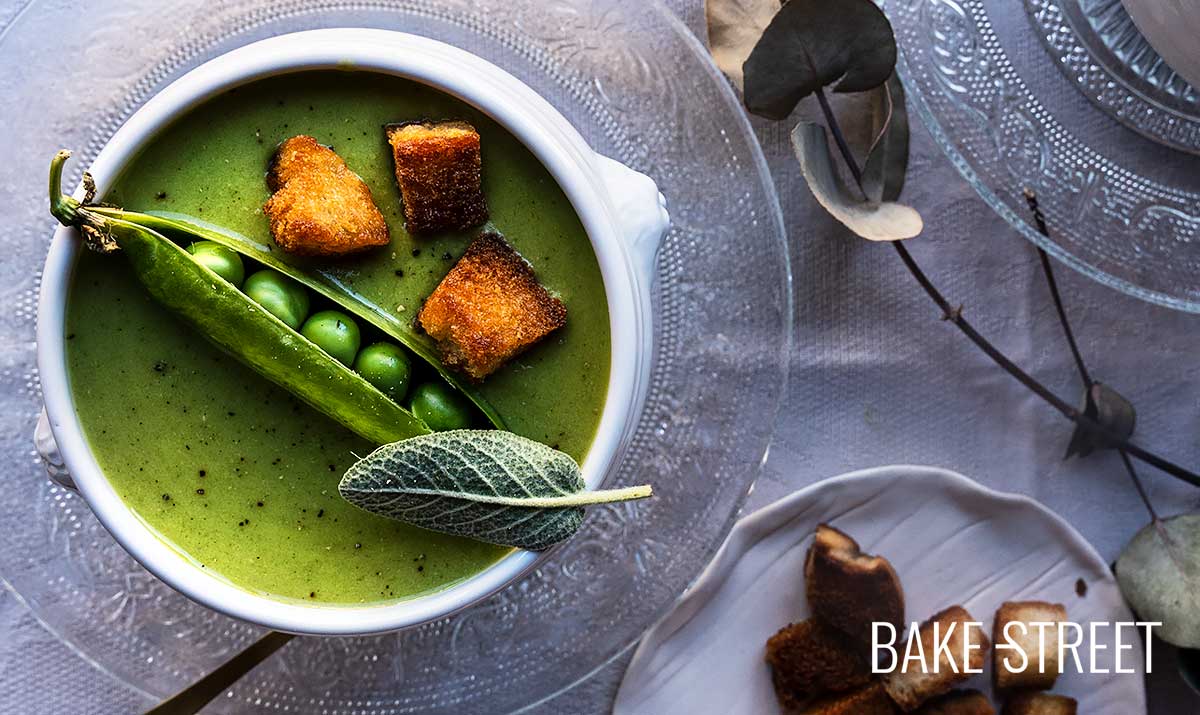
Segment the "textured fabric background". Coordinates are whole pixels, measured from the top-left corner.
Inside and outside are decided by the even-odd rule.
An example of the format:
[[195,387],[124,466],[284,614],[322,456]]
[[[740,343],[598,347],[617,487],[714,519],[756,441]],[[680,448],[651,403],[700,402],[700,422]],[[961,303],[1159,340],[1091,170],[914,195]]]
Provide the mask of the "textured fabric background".
[[[787,141],[787,125],[754,122],[777,185],[794,251],[796,335],[789,392],[766,470],[745,508],[751,511],[818,479],[855,469],[891,463],[929,464],[956,470],[992,487],[1032,495],[1065,517],[1109,559],[1148,519],[1115,454],[1064,463],[1062,456],[1072,427],[992,364],[939,316],[890,249],[855,239],[817,208],[802,182]],[[910,248],[935,281],[998,346],[1061,394],[1075,396],[1080,390],[1033,249],[986,206],[947,161],[915,118],[906,201],[921,209],[928,229]],[[1058,275],[1070,315],[1094,376],[1115,386],[1139,407],[1137,437],[1143,444],[1183,464],[1200,465],[1200,359],[1200,317],[1169,311],[1117,293],[1062,267]],[[37,623],[16,596],[0,590],[0,713],[111,713],[137,711],[150,703],[80,658]],[[1200,711],[1200,699],[1177,678],[1171,649],[1157,646],[1149,687],[1152,714],[1173,715]],[[535,712],[601,712],[608,708],[624,667],[623,659]],[[1117,142],[1145,143],[1094,110],[1046,63],[1055,110],[1096,113],[1097,131]],[[1148,468],[1141,470],[1151,496],[1164,515],[1198,508],[1200,493]],[[671,6],[696,32],[704,33],[701,0],[672,0]],[[0,32],[26,3],[21,0],[0,0]],[[1010,22],[1026,22],[1020,3],[1011,2]],[[1162,150],[1146,145],[1146,156]],[[851,133],[867,129],[851,123]]]

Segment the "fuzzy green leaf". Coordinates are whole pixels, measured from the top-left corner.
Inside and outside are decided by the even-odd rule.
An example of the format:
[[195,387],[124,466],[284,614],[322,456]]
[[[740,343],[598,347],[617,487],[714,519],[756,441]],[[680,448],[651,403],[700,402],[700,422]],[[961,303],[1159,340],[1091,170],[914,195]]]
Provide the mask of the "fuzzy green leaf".
[[1200,514],[1187,514],[1151,523],[1138,532],[1122,552],[1115,566],[1116,576],[1123,595],[1142,621],[1160,621],[1163,625],[1154,632],[1164,640],[1182,648],[1200,648]]
[[884,83],[892,73],[897,59],[897,50],[892,28],[882,11],[870,0],[791,0],[785,3],[768,25],[744,64],[746,107],[753,113],[772,119],[785,119],[801,99],[828,85],[837,92],[859,92],[875,88]]
[[840,178],[836,171],[824,127],[815,123],[802,122],[792,132],[792,142],[805,179],[818,202],[834,217],[861,237],[875,241],[890,241],[910,238],[919,234],[924,226],[920,214],[910,207],[894,202],[873,203],[855,195]]
[[650,486],[587,492],[578,464],[567,454],[509,432],[497,430],[458,430],[430,434],[385,445],[353,465],[342,479],[338,490],[347,501],[368,511],[428,529],[531,550],[543,550],[572,536],[581,525],[585,505],[650,497]]

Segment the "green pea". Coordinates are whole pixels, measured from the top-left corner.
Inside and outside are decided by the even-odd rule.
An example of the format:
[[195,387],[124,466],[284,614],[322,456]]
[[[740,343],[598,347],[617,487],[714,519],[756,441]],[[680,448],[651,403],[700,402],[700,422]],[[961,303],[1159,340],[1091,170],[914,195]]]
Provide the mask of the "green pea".
[[245,277],[245,271],[241,258],[238,253],[223,245],[212,241],[201,241],[190,244],[187,249],[197,262],[206,267],[236,287],[240,287]]
[[263,269],[247,277],[242,291],[263,308],[293,329],[299,329],[309,311],[309,292],[297,282],[272,269]]
[[354,370],[369,382],[397,402],[403,399],[407,391],[411,370],[409,357],[401,348],[390,343],[380,342],[362,348],[354,362]]
[[315,313],[305,321],[300,331],[303,335],[332,356],[347,366],[351,366],[354,362],[361,340],[359,328],[352,318],[342,312],[333,310],[326,310]]
[[472,412],[470,403],[450,387],[442,382],[432,382],[419,385],[413,391],[409,409],[433,431],[442,431],[470,428],[472,420]]

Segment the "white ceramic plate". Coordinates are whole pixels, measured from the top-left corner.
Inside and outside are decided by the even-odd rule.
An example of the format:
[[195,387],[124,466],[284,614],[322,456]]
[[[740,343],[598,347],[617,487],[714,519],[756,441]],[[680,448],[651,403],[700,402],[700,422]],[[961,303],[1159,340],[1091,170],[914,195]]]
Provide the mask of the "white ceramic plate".
[[[740,520],[713,561],[672,612],[647,632],[631,661],[615,703],[614,713],[743,713],[779,713],[763,654],[765,640],[783,625],[809,616],[804,596],[803,563],[815,526],[826,521],[853,536],[866,552],[886,555],[900,575],[906,594],[908,621],[923,620],[947,605],[961,604],[989,628],[995,610],[1003,601],[1037,599],[1064,603],[1071,621],[1133,621],[1105,562],[1071,526],[1041,505],[1025,497],[991,491],[958,474],[928,467],[892,466],[857,472],[820,482]],[[1079,699],[1079,712],[1091,715],[1129,715],[1146,712],[1142,648],[1123,652],[1122,666],[1138,670],[1136,674],[1062,674],[1054,691]],[[990,692],[990,667],[966,685]],[[1112,651],[1101,651],[1097,661],[1112,670]],[[1086,597],[1075,593],[1078,578],[1087,583]]]

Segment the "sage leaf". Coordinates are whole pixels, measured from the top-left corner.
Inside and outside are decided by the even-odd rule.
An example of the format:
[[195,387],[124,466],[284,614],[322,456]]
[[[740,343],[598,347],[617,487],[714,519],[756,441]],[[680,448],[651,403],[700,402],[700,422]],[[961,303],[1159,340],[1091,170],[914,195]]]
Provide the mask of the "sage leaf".
[[342,498],[367,511],[436,531],[473,538],[479,541],[540,551],[571,537],[581,526],[586,505],[651,497],[650,486],[601,491],[587,491],[578,465],[569,455],[527,438],[500,430],[458,430],[429,434],[384,445],[352,465],[338,485]]
[[705,7],[707,33],[710,52],[717,67],[729,78],[739,91],[743,91],[743,65],[773,17],[781,9],[781,0],[707,0]]
[[1162,520],[1156,520],[1139,531],[1121,553],[1115,565],[1117,580],[1123,595],[1141,620],[1162,622],[1162,626],[1155,631],[1160,638],[1181,648],[1200,648],[1200,514],[1187,514]]
[[891,202],[875,203],[856,197],[837,174],[824,127],[816,123],[802,122],[792,130],[791,139],[804,177],[815,198],[825,210],[859,236],[874,241],[893,241],[914,237],[922,231],[923,223],[920,214],[907,205]]
[[893,72],[897,57],[896,45],[891,25],[880,9],[870,0],[789,0],[775,15],[744,63],[744,101],[750,112],[772,119],[785,119],[801,99],[828,85],[837,92],[857,92],[872,89],[884,83]]
[[906,176],[909,153],[909,128],[903,86],[897,74],[893,73],[886,83],[872,91],[872,120],[874,140],[864,164],[861,186],[867,200],[874,203],[897,200],[902,190]]
[[[1091,387],[1085,390],[1082,411],[1085,415],[1119,436],[1126,439],[1132,436],[1136,422],[1136,413],[1132,404],[1115,390],[1106,384],[1095,382]],[[1102,436],[1094,433],[1077,424],[1067,449],[1064,459],[1068,459],[1074,456],[1085,457],[1096,451],[1111,448],[1111,444]]]

